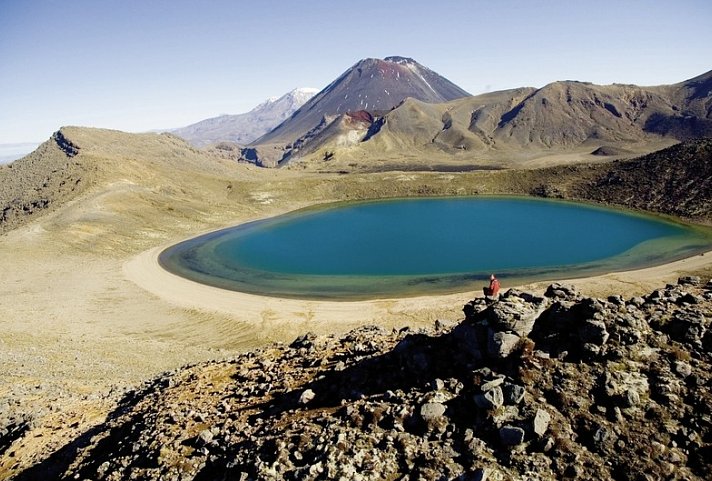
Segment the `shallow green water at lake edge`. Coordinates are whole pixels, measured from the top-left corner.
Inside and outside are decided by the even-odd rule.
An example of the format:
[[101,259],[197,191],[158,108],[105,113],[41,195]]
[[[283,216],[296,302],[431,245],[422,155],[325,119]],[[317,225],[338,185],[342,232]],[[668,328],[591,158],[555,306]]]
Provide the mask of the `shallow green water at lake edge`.
[[654,265],[685,257],[712,248],[712,235],[708,229],[690,226],[650,216],[582,204],[526,198],[471,197],[466,198],[417,198],[341,203],[311,208],[218,231],[177,244],[160,254],[159,263],[169,271],[195,281],[222,288],[263,295],[343,300],[435,294],[478,289],[492,271],[505,283],[577,277]]

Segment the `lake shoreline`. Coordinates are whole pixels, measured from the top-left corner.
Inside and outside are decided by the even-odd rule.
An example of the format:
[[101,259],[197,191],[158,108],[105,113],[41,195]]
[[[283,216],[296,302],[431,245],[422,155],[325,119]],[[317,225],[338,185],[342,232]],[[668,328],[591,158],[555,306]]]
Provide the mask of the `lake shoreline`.
[[[394,312],[409,313],[409,318],[419,311],[432,311],[445,306],[461,306],[468,300],[483,295],[479,289],[443,295],[348,301],[303,300],[250,294],[218,288],[195,282],[169,272],[162,268],[159,262],[159,256],[166,246],[161,246],[143,252],[124,263],[123,272],[126,278],[141,288],[162,299],[181,308],[206,310],[239,316],[244,322],[261,322],[263,313],[268,309],[276,314],[270,320],[281,324],[309,313],[311,327],[322,331],[327,327],[324,323],[334,325],[371,322],[376,323],[382,318],[389,318]],[[712,250],[686,258],[651,267],[578,278],[555,279],[502,287],[542,292],[552,281],[573,284],[585,295],[597,297],[619,294],[630,297],[642,294],[662,285],[674,282],[679,276],[693,271],[712,268]]]
[[615,272],[636,270],[666,264],[712,250],[712,230],[658,216],[588,204],[520,196],[466,196],[462,197],[416,197],[321,204],[209,232],[169,245],[160,253],[158,262],[165,270],[198,283],[257,296],[300,300],[344,302],[438,296],[478,290],[493,271],[508,285],[522,285],[564,278],[589,278]]

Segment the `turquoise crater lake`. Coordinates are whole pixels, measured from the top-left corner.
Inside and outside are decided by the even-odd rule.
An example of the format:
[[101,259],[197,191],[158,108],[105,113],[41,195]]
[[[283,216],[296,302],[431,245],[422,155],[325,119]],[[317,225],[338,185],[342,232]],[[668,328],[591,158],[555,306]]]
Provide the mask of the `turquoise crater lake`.
[[334,204],[307,209],[218,231],[188,240],[166,249],[159,257],[160,264],[168,271],[198,282],[226,289],[270,296],[345,300],[434,294],[479,289],[491,272],[497,273],[505,287],[508,283],[582,276],[654,265],[692,255],[711,248],[712,240],[708,231],[654,217],[574,203],[522,198],[416,198]]

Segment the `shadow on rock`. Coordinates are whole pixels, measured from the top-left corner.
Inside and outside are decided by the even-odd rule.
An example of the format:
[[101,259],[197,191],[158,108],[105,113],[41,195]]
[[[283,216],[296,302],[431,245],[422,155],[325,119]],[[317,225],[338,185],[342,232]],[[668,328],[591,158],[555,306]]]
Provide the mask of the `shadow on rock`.
[[[119,455],[132,453],[133,447],[132,438],[137,437],[145,426],[142,413],[134,409],[143,399],[166,386],[168,382],[164,377],[154,381],[145,388],[139,391],[130,391],[123,396],[114,410],[109,414],[104,422],[89,429],[39,463],[27,469],[12,479],[18,481],[56,480],[69,479],[94,479],[97,474],[105,476],[107,464],[103,464]],[[72,473],[70,478],[66,473],[70,466],[75,462],[82,451],[96,442],[94,437],[106,432],[103,438],[96,443],[91,452],[91,456],[82,467],[80,473]],[[156,462],[149,457],[135,456],[135,463],[137,467]],[[133,410],[133,414],[117,427],[109,429],[111,422],[120,418]]]

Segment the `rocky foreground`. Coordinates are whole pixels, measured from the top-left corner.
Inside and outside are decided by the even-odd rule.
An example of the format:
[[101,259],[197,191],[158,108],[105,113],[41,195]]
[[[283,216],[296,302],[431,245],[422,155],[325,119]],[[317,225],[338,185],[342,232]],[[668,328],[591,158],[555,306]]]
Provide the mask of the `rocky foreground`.
[[[581,297],[573,287],[553,283],[541,297],[511,289],[493,304],[478,298],[464,306],[465,319],[458,323],[438,322],[429,330],[388,332],[378,327],[360,328],[341,337],[304,335],[289,345],[277,344],[229,360],[191,366],[166,374],[125,395],[108,419],[14,479],[149,480],[473,480],[534,479],[699,480],[712,478],[712,280],[704,285],[694,276],[643,297],[597,299]],[[12,457],[13,444],[27,432],[32,420],[5,417],[0,439],[0,450]]]

